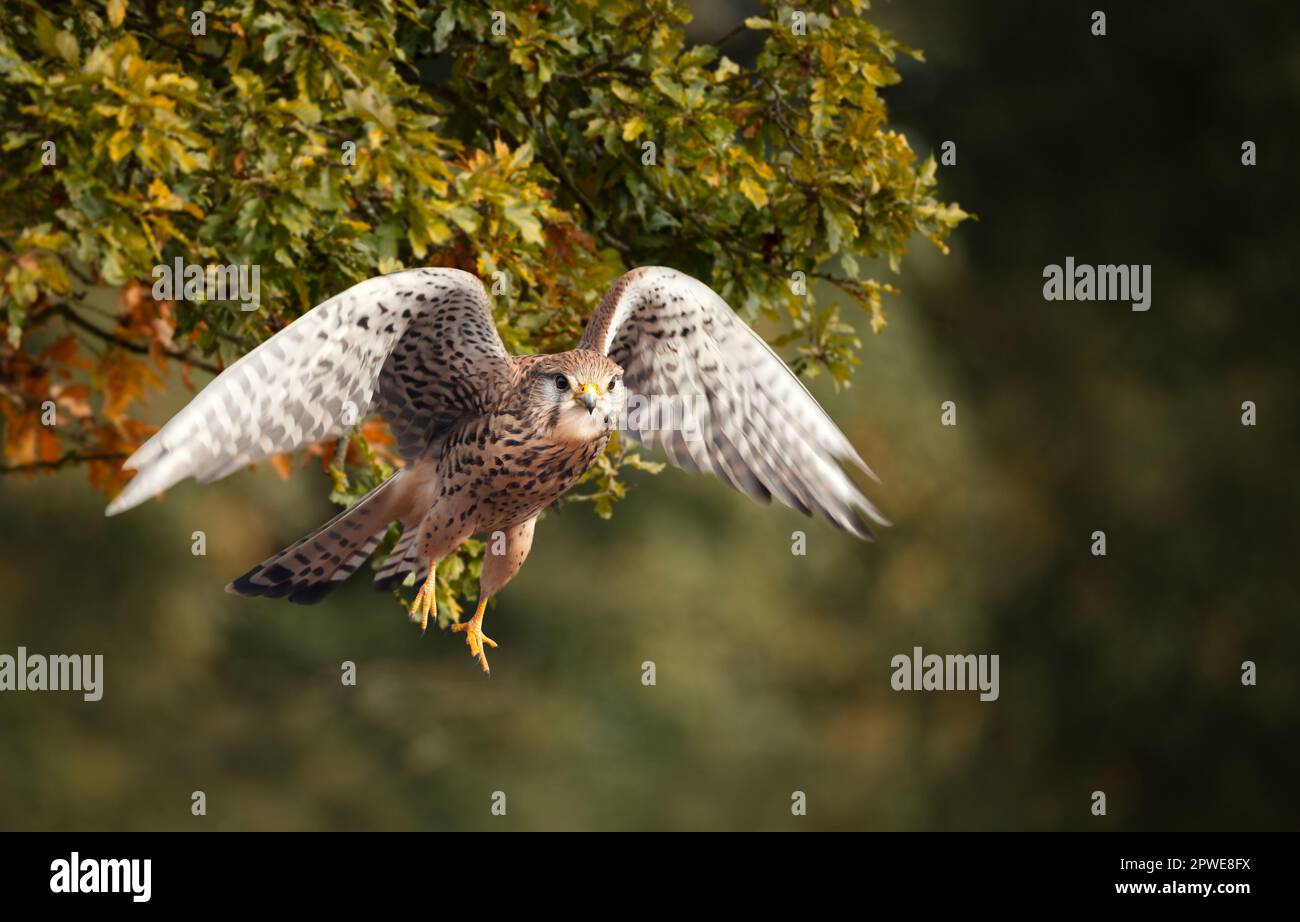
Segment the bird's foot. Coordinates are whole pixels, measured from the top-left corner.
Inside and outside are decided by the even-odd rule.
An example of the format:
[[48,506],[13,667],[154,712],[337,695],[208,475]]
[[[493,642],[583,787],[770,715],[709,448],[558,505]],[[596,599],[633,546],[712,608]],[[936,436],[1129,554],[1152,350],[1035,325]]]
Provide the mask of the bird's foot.
[[436,592],[436,563],[430,566],[429,574],[417,594],[410,607],[409,616],[412,623],[419,622],[423,634],[427,629],[428,624],[431,614],[436,623],[437,617]]
[[490,670],[485,653],[485,645],[493,648],[497,648],[497,643],[483,633],[481,627],[486,599],[481,602],[474,616],[469,622],[453,624],[451,628],[453,632],[466,632],[466,641],[472,655],[479,663],[484,673],[490,675]]

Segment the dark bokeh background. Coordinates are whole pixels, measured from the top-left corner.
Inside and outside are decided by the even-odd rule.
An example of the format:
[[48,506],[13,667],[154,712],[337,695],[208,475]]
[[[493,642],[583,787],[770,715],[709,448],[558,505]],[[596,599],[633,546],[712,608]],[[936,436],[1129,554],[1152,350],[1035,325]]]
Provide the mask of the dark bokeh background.
[[[980,216],[957,233],[948,258],[918,240],[881,336],[867,334],[863,365],[851,392],[816,391],[884,481],[870,492],[897,524],[869,546],[782,509],[759,509],[715,483],[674,471],[642,479],[608,524],[575,506],[544,521],[530,562],[488,616],[494,678],[484,681],[456,635],[419,636],[390,601],[357,580],[315,609],[222,594],[223,582],[329,514],[323,475],[309,470],[284,486],[268,468],[203,488],[184,484],[162,502],[109,521],[78,471],[36,481],[0,480],[0,652],[100,652],[108,662],[104,700],[88,705],[72,694],[0,694],[0,828],[189,829],[378,828],[1005,829],[1296,828],[1300,823],[1297,746],[1296,487],[1296,130],[1300,122],[1300,27],[1290,5],[1110,4],[1106,38],[1089,34],[1091,3],[933,2],[883,3],[873,19],[928,54],[888,94],[895,121],[922,153],[956,140],[958,165],[940,169],[942,192]],[[889,658],[918,644],[930,652],[999,653],[1002,698],[892,692]],[[1069,256],[1086,263],[1152,263],[1154,303],[1144,314],[1117,303],[1043,302],[1042,269]],[[697,39],[725,34],[743,6],[701,3]],[[790,555],[792,530],[808,530],[808,556]],[[809,816],[790,816],[793,790],[808,792]],[[1240,165],[1241,141],[1258,143],[1259,166]],[[341,661],[357,662],[359,686],[340,685]],[[939,426],[942,401],[957,402],[958,426]],[[208,816],[190,816],[191,791],[207,792]],[[190,556],[193,530],[208,533],[208,557]],[[1240,425],[1242,400],[1258,404],[1259,426]],[[1092,791],[1107,792],[1109,816],[1090,815]],[[1107,531],[1108,557],[1089,554],[1095,529]],[[1241,662],[1258,663],[1259,685],[1242,687]],[[490,816],[490,795],[506,792],[508,816]],[[657,663],[658,685],[641,686],[643,661]]]

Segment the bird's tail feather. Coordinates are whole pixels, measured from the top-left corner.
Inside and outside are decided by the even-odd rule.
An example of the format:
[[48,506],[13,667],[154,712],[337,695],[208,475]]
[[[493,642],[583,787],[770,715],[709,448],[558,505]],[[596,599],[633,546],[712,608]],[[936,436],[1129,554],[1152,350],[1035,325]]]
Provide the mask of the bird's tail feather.
[[287,597],[289,601],[306,604],[317,602],[359,568],[375,550],[395,515],[390,498],[398,494],[389,487],[403,476],[401,470],[318,529],[264,561],[225,587],[228,592],[248,596]]
[[375,576],[374,583],[376,589],[385,590],[403,583],[408,575],[416,571],[418,566],[417,537],[419,533],[418,524],[405,529],[398,541]]

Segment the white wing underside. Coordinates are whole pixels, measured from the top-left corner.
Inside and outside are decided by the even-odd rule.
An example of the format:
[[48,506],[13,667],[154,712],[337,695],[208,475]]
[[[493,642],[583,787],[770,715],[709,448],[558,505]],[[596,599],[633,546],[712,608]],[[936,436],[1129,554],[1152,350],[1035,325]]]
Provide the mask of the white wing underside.
[[257,461],[342,435],[371,413],[380,413],[391,425],[402,457],[417,457],[447,422],[470,413],[500,380],[510,362],[495,329],[482,285],[474,275],[452,269],[416,269],[369,279],[318,305],[226,369],[128,459],[125,466],[139,472],[105,510],[108,516],[130,509],[188,476],[209,483]]
[[784,362],[711,288],[690,276],[666,267],[645,267],[629,272],[614,286],[588,324],[582,345],[604,352],[624,367],[628,392],[648,399],[677,397],[682,407],[694,406],[703,409],[695,419],[672,418],[673,425],[636,425],[636,416],[629,414],[634,439],[661,449],[677,467],[711,473],[760,502],[775,498],[807,514],[818,513],[839,527],[869,539],[870,531],[861,514],[880,524],[889,524],[846,474],[841,462],[851,464],[875,479],[852,445]]

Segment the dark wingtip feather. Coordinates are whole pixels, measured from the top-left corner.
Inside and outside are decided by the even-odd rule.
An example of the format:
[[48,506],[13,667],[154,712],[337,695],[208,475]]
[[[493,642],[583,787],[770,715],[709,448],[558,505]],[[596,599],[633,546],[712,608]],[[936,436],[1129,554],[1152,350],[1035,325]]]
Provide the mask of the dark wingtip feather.
[[226,585],[225,589],[227,593],[245,596],[260,596],[265,594],[266,586],[255,583],[251,580],[262,571],[262,566],[258,565]]
[[318,603],[337,585],[338,581],[323,579],[313,583],[299,583],[288,596],[288,601],[295,603],[309,605]]
[[[279,564],[265,569],[260,564],[224,587],[228,593],[249,597],[286,598],[291,602],[302,604],[314,604],[320,602],[340,581],[325,579],[310,583],[304,581],[294,582],[292,571]],[[263,581],[253,581],[257,577]]]
[[378,577],[372,582],[376,591],[385,591],[402,585],[409,574],[409,570],[391,574],[382,578]]

